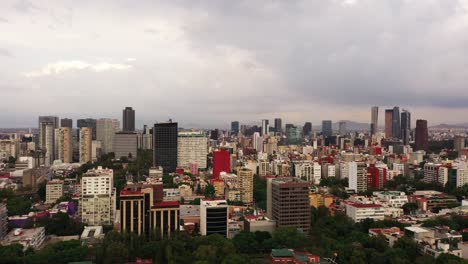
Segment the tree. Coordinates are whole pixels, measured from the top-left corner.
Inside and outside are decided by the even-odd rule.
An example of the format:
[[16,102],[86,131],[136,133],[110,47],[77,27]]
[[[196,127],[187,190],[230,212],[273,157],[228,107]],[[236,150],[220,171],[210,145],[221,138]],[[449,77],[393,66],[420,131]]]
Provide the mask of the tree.
[[236,235],[232,240],[232,241],[236,248],[238,252],[245,254],[253,254],[258,252],[259,250],[259,244],[254,233],[248,232],[243,231]]
[[282,248],[303,249],[307,244],[307,239],[305,235],[296,228],[294,227],[281,227],[276,229],[273,233],[273,243],[275,247]]
[[215,196],[215,189],[213,185],[209,184],[205,187],[205,189],[204,194],[206,198],[214,198]]
[[126,263],[127,261],[129,252],[125,244],[121,242],[111,242],[107,247],[105,252],[105,256],[104,263],[107,264],[122,263]]
[[7,200],[8,217],[9,216],[20,215],[24,215],[29,213],[32,209],[32,203],[30,199],[30,197],[23,197],[17,196],[19,197],[12,197]]
[[403,209],[405,214],[414,214],[419,207],[418,206],[416,203],[407,203],[403,205],[402,208]]
[[419,247],[417,243],[413,240],[412,239],[405,236],[395,242],[394,247],[396,249],[402,249],[402,250],[411,261],[414,261],[419,254]]

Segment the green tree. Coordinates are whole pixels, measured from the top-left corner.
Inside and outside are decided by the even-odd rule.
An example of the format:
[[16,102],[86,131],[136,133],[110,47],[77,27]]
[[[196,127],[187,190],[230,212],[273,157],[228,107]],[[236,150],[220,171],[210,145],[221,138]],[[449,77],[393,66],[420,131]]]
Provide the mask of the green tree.
[[307,243],[307,239],[305,235],[296,228],[294,227],[284,227],[280,228],[277,228],[273,233],[273,244],[274,246],[279,248],[283,248],[302,249],[306,247]]
[[105,256],[104,263],[107,264],[122,263],[126,263],[128,259],[129,253],[127,248],[125,244],[121,242],[111,242],[107,247],[105,252]]
[[215,196],[215,189],[213,185],[209,184],[205,187],[205,189],[204,193],[205,197],[210,198],[214,198]]
[[24,197],[19,196],[15,197],[12,197],[7,200],[7,204],[8,214],[9,216],[20,215],[24,215],[29,213],[32,209],[32,203],[30,199],[30,197]]
[[259,243],[256,238],[256,235],[253,233],[244,231],[236,235],[232,240],[232,241],[236,248],[238,252],[245,254],[253,254],[258,252],[259,250]]

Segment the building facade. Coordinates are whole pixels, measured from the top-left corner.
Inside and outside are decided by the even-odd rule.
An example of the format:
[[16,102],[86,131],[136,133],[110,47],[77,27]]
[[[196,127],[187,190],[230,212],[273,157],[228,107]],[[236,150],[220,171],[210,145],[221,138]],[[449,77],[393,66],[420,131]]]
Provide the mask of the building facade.
[[101,150],[103,154],[107,154],[114,151],[113,146],[115,133],[119,131],[120,123],[117,119],[114,119],[104,118],[102,119],[98,119],[96,125],[96,136],[97,140],[101,141]]
[[79,129],[79,161],[80,163],[84,163],[91,162],[92,160],[92,128],[87,127],[83,127]]
[[177,159],[177,163],[178,167],[183,168],[189,168],[190,164],[194,163],[198,164],[198,169],[206,169],[207,167],[208,144],[208,140],[206,136],[201,132],[197,131],[198,132],[182,132],[178,133],[178,142],[177,149],[178,147]]
[[132,109],[132,107],[125,107],[122,114],[123,118],[122,117],[123,123],[123,125],[122,130],[126,132],[134,132],[135,130],[135,110]]
[[178,150],[178,123],[171,121],[167,123],[158,123],[154,125],[153,132],[153,167],[163,167],[164,173],[171,173],[175,172],[177,165],[178,158],[177,154]]

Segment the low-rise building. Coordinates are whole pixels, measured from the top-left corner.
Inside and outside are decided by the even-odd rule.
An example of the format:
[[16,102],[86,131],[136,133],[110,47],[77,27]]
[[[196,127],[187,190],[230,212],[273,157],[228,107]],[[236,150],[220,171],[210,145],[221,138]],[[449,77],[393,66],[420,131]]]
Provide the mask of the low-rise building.
[[53,180],[46,183],[46,199],[45,204],[50,204],[54,203],[60,198],[64,195],[64,182],[60,180]]
[[365,219],[369,218],[375,220],[375,221],[384,220],[384,213],[385,215],[384,209],[382,205],[376,204],[366,204],[351,202],[347,201],[349,202],[346,202],[346,214],[355,222],[360,222]]
[[369,236],[374,237],[381,235],[385,238],[390,247],[393,247],[394,243],[400,238],[404,236],[404,232],[397,227],[392,227],[390,228],[377,228],[369,229],[368,232]]
[[30,248],[36,250],[40,249],[44,241],[45,237],[45,227],[37,227],[39,228],[26,229],[18,228],[14,229],[4,237],[4,239],[0,243],[5,246],[15,244],[20,244],[26,249]]
[[263,216],[262,216],[249,215],[244,217],[244,231],[251,232],[261,231],[262,232],[269,232],[271,235],[276,228],[276,221],[273,220]]

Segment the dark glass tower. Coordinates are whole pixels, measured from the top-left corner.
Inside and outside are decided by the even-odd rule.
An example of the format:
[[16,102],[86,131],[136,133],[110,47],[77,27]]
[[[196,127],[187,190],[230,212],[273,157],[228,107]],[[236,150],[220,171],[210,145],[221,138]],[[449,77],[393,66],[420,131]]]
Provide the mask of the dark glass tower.
[[96,140],[96,123],[97,123],[96,119],[88,118],[86,119],[78,119],[77,122],[77,126],[78,130],[83,127],[86,127],[91,128],[92,132],[92,140]]
[[232,121],[231,124],[231,130],[232,134],[236,134],[236,136],[239,132],[240,127],[239,125],[239,121]]
[[416,123],[415,143],[416,150],[423,150],[427,152],[428,150],[428,129],[427,120],[417,120]]
[[304,137],[311,136],[312,132],[312,123],[310,122],[305,122],[304,126],[303,127],[303,135]]
[[68,118],[64,118],[60,120],[60,127],[66,127],[71,129],[73,126],[73,120]]
[[275,132],[278,133],[282,133],[282,119],[280,118],[275,118],[274,122],[275,128]]
[[410,140],[411,126],[411,113],[405,110],[403,110],[401,114],[401,138],[402,140],[404,145],[408,145]]
[[169,122],[167,123],[158,123],[154,125],[153,132],[153,165],[156,167],[161,166],[164,173],[171,173],[175,172],[177,165],[177,158],[178,136],[178,122]]
[[322,133],[324,137],[327,137],[332,136],[333,132],[332,127],[332,121],[330,120],[323,120],[322,123]]
[[392,132],[393,138],[401,139],[401,135],[400,118],[400,114],[399,107],[394,106],[396,107],[393,108],[392,121]]
[[132,109],[132,107],[126,107],[123,111],[123,131],[128,132],[134,132],[135,130],[135,110]]

